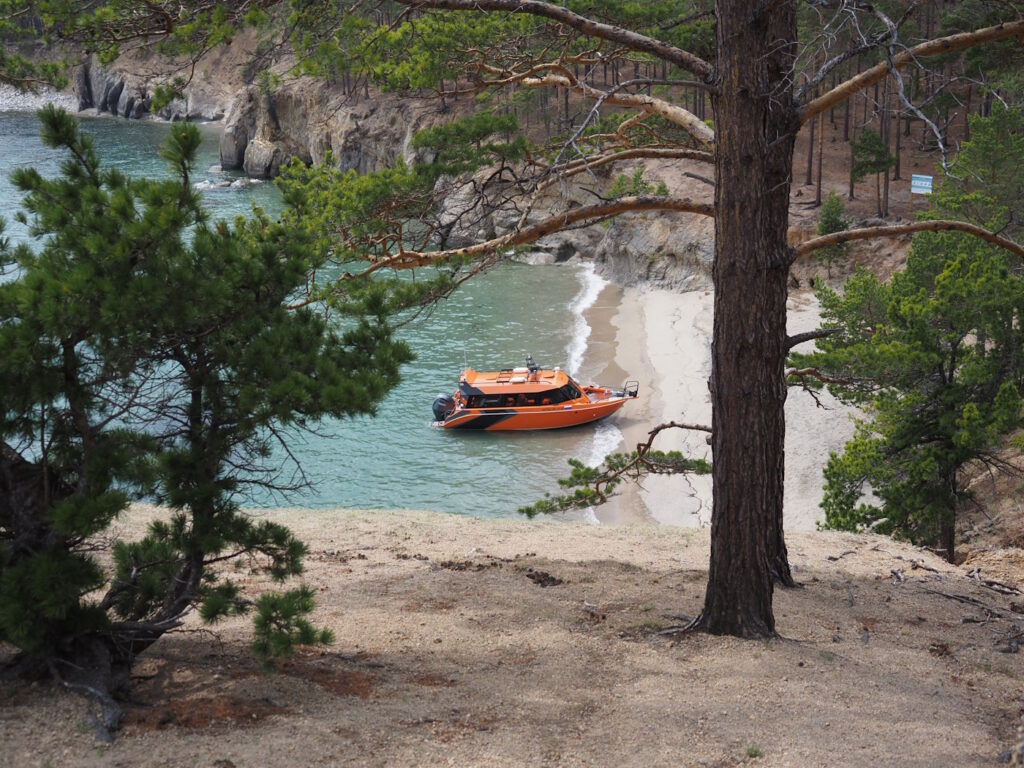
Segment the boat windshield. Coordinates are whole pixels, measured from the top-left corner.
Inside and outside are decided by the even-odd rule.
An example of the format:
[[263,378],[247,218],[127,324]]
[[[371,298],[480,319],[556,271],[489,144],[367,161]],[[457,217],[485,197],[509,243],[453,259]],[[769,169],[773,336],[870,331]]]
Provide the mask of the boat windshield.
[[465,397],[467,408],[476,408],[525,407],[557,404],[568,401],[575,400],[581,397],[581,392],[575,384],[570,383],[558,388],[534,393],[502,394],[476,394]]

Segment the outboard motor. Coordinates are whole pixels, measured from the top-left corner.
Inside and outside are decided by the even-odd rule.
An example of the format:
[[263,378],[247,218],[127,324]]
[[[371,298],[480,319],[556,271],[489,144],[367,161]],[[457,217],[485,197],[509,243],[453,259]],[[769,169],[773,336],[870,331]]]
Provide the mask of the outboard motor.
[[455,402],[453,397],[449,395],[439,394],[435,399],[432,407],[434,416],[436,421],[444,421],[455,409]]

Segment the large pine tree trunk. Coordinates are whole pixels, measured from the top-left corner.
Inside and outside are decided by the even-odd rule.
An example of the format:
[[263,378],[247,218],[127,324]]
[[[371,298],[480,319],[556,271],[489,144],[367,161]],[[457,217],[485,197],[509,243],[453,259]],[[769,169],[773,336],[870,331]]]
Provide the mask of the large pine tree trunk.
[[791,82],[797,35],[794,3],[781,3],[756,19],[755,5],[739,0],[718,0],[717,5],[717,92],[713,99],[716,134],[715,313],[712,351],[713,505],[710,570],[704,608],[694,627],[714,633],[753,637],[772,636],[775,630],[772,608],[773,576],[791,582],[782,531],[783,495],[787,275],[790,251],[786,239],[795,134],[791,90],[778,84]]

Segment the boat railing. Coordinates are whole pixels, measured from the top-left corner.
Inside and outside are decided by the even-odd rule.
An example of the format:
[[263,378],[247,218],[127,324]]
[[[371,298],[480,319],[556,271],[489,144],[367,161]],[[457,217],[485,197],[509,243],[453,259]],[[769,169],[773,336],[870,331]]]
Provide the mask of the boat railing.
[[627,380],[623,386],[623,391],[624,395],[633,398],[638,397],[639,381]]

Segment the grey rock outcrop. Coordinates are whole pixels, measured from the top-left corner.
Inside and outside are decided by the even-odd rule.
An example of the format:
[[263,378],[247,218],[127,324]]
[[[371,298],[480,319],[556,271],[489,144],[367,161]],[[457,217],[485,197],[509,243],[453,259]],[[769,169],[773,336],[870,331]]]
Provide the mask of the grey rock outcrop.
[[124,55],[111,64],[103,66],[92,56],[74,69],[71,79],[73,91],[78,100],[79,111],[89,109],[133,119],[149,117],[154,84],[169,83],[187,67],[190,74],[188,82],[183,88],[183,98],[173,101],[160,110],[156,117],[166,120],[215,121],[222,120],[245,87],[246,62],[250,61],[257,44],[256,32],[246,31],[237,35],[229,45],[222,46],[206,56],[193,68],[186,62],[171,62],[145,49],[139,49]]
[[256,137],[259,115],[258,92],[256,88],[248,87],[232,105],[227,117],[220,139],[220,161],[223,169],[239,169],[243,167],[247,147],[251,139]]
[[348,96],[321,82],[303,77],[267,93],[252,85],[239,95],[228,113],[220,143],[221,166],[227,169],[243,169],[252,176],[265,177],[276,175],[281,164],[294,156],[306,163],[322,164],[330,153],[336,168],[366,173],[393,166],[398,159],[413,161],[412,137],[416,131],[439,118],[435,103],[379,94],[359,97]]
[[710,219],[684,214],[663,213],[659,214],[640,214],[620,217],[611,224],[593,255],[601,273],[620,285],[652,284],[680,291],[707,290],[712,287],[712,266],[714,254],[714,231]]
[[136,76],[110,68],[101,67],[92,59],[88,59],[76,68],[71,79],[73,91],[77,99],[79,111],[91,109],[124,117],[137,119],[148,114],[151,100],[147,83]]
[[621,216],[606,228],[598,225],[553,234],[539,240],[516,259],[533,264],[550,264],[576,259],[589,259],[595,263],[599,273],[617,284],[627,286],[654,286],[679,291],[710,290],[712,286],[713,228],[709,220],[694,220],[683,215],[668,213],[648,213]]

